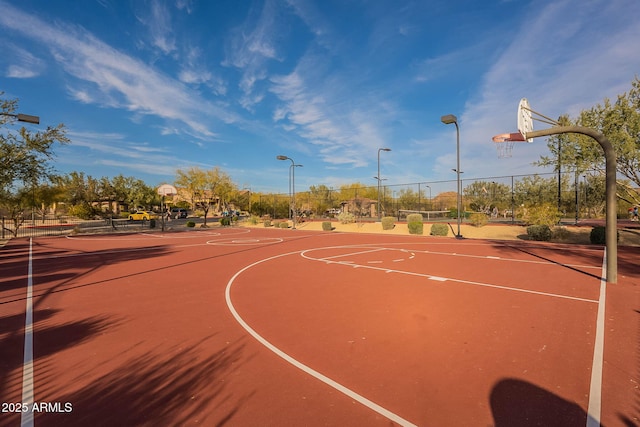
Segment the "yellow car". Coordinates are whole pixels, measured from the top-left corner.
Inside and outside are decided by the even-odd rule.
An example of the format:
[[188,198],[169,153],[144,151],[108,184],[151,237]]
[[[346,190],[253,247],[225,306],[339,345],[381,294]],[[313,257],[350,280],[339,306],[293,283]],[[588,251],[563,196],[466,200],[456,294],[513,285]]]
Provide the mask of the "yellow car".
[[157,218],[157,215],[149,211],[139,210],[134,213],[129,214],[128,220],[148,220]]

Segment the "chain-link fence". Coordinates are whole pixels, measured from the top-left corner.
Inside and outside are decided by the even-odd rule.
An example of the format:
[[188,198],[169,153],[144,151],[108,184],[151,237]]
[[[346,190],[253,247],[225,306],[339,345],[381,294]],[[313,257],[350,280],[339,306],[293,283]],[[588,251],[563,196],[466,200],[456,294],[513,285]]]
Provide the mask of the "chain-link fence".
[[62,235],[77,233],[91,233],[125,231],[136,231],[153,228],[160,225],[154,220],[133,221],[126,219],[114,219],[110,218],[95,220],[81,220],[71,217],[61,217],[57,218],[30,216],[25,215],[15,218],[8,218],[4,216],[0,218],[2,230],[0,236],[3,240],[16,237],[32,237]]
[[[476,212],[484,212],[491,220],[516,222],[528,208],[545,204],[557,207],[565,222],[587,218],[603,217],[605,205],[604,178],[592,173],[563,172],[531,175],[514,175],[467,179],[461,179],[461,207],[465,215]],[[438,181],[428,181],[405,184],[381,185],[379,192],[377,185],[367,186],[352,185],[336,189],[319,186],[295,194],[295,207],[299,216],[328,217],[335,216],[343,212],[349,212],[362,219],[374,219],[384,216],[392,216],[401,219],[412,213],[422,213],[426,220],[447,219],[457,217],[457,179]],[[289,194],[261,196],[258,209],[255,202],[251,212],[258,215],[268,214],[274,217],[285,218],[290,216],[289,206],[294,206],[293,200]]]

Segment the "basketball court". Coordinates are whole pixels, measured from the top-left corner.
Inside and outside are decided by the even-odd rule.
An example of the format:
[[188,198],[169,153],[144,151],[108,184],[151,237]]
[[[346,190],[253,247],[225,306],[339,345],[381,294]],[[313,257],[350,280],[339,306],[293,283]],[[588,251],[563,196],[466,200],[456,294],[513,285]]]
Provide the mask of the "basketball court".
[[[639,255],[637,248],[620,248],[619,284],[606,284],[604,248],[411,236],[351,234],[297,230],[226,228],[207,231],[14,240],[1,250],[0,315],[0,400],[5,404],[0,426],[107,425],[451,425],[512,426],[535,425],[628,425],[636,419],[637,332],[639,275],[633,261]],[[27,405],[28,412],[19,411],[16,404]]]

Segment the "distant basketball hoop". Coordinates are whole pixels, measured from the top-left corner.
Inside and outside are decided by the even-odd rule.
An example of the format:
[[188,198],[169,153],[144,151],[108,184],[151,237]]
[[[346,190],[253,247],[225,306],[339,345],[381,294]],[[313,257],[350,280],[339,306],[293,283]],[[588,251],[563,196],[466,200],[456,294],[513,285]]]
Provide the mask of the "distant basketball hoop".
[[164,184],[157,188],[157,194],[161,196],[173,196],[177,194],[177,191],[175,187],[169,184]]

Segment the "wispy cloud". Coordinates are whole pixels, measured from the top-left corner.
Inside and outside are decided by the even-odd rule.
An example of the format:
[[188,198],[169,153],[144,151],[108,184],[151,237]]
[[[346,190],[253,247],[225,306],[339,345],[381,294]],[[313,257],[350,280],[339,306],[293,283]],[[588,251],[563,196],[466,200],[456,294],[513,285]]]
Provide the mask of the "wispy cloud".
[[240,102],[245,108],[249,109],[263,98],[260,95],[256,96],[251,94],[256,90],[256,83],[267,78],[266,65],[269,60],[279,60],[275,39],[278,32],[277,21],[278,13],[277,4],[272,0],[266,0],[260,11],[252,10],[247,19],[242,25],[231,31],[226,42],[226,57],[222,65],[235,67],[243,72],[239,82],[239,87],[244,94]]
[[[70,75],[82,82],[69,83],[73,97],[78,99],[111,107],[122,107],[134,112],[147,115],[154,115],[165,119],[184,123],[187,127],[184,132],[201,139],[211,139],[217,135],[201,120],[203,114],[227,123],[237,122],[241,119],[229,111],[203,99],[198,93],[189,89],[182,83],[107,45],[82,28],[63,24],[54,25],[22,12],[3,2],[3,12],[0,16],[0,25],[34,40],[47,47],[59,65]],[[38,28],[38,31],[30,31],[29,28]]]
[[44,62],[26,50],[19,47],[12,43],[6,43],[4,47],[7,51],[11,52],[12,56],[14,59],[14,63],[8,66],[5,73],[6,77],[13,78],[32,78],[41,74],[46,67]]
[[[130,175],[135,175],[141,172],[154,175],[173,175],[178,168],[196,164],[192,160],[180,159],[173,150],[143,142],[128,141],[124,135],[116,133],[104,133],[73,131],[68,134],[73,141],[73,146],[88,150],[85,160],[93,159],[94,164],[117,166],[127,170]],[[211,167],[200,162],[200,166]]]
[[[335,79],[318,78],[317,72],[321,68],[315,65],[318,59],[308,56],[305,60],[301,61],[295,71],[289,75],[273,77],[271,90],[282,102],[273,118],[288,129],[293,129],[296,134],[315,146],[324,162],[331,164],[347,164],[355,167],[366,166],[371,159],[370,154],[384,143],[383,132],[379,126],[384,122],[372,104],[367,108],[362,108],[359,103],[347,102],[340,90],[341,85],[334,85]],[[328,82],[324,84],[316,82]]]
[[[151,0],[145,4],[145,14],[138,16],[138,19],[148,30],[152,45],[165,54],[169,54],[176,50],[176,42],[171,23],[171,12],[167,5],[157,0]],[[147,8],[147,3],[150,6]]]
[[[461,119],[461,134],[464,138],[466,170],[475,175],[495,174],[496,152],[490,137],[498,133],[515,131],[517,106],[520,98],[527,97],[533,109],[553,118],[567,113],[575,117],[582,109],[589,108],[607,97],[614,97],[626,90],[640,67],[640,58],[635,52],[640,44],[640,27],[636,24],[640,11],[640,4],[634,0],[617,0],[610,2],[581,3],[578,8],[575,1],[552,2],[541,8],[537,5],[530,11],[527,25],[518,26],[511,45],[504,50],[484,76],[479,92],[467,104]],[[502,161],[501,166],[508,173],[524,173],[535,170],[531,163],[547,150],[544,139],[536,139],[533,144],[517,144],[513,152],[513,159]],[[614,22],[605,34],[597,30],[604,22]]]

